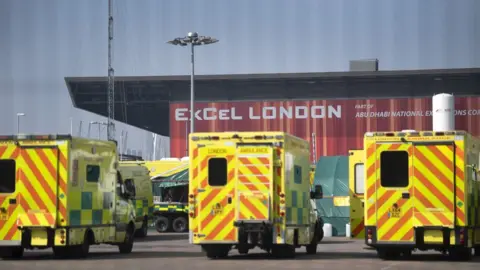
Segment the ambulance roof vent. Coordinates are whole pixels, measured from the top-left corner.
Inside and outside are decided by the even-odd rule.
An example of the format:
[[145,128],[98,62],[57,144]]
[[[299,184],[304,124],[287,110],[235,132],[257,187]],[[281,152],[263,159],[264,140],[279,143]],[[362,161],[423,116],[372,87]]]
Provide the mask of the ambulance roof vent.
[[400,132],[407,133],[416,133],[417,131],[416,130],[406,129],[407,130],[403,130]]
[[179,160],[184,161],[188,161],[189,159],[189,157],[187,156],[183,157]]

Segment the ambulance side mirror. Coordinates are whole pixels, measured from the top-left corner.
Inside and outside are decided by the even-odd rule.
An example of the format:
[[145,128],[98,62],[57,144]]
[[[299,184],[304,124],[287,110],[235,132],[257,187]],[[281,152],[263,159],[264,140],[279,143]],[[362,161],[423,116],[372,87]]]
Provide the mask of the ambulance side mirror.
[[323,190],[321,185],[315,185],[314,187],[314,191],[311,191],[310,194],[311,199],[322,199],[323,197]]
[[117,184],[117,192],[121,193],[117,195],[121,196],[123,198],[128,199],[128,197],[129,197],[127,193],[124,185],[122,184]]

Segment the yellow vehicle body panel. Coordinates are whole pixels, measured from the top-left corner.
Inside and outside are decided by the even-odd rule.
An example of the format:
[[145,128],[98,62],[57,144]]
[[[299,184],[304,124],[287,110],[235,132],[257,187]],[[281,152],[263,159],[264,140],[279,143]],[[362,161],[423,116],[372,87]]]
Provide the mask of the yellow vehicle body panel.
[[160,175],[162,175],[162,177],[167,177],[183,170],[187,168],[189,163],[188,159],[184,161],[168,160],[156,160],[154,161],[146,161],[144,162],[145,166],[149,169],[150,173],[150,177],[154,177]]
[[350,205],[350,223],[351,237],[354,238],[364,239],[365,235],[364,218],[364,188],[365,184],[364,177],[364,164],[365,154],[363,150],[349,150],[349,183]]
[[118,171],[119,171],[125,184],[128,184],[129,181],[132,181],[135,189],[135,195],[131,199],[132,204],[135,209],[136,215],[136,228],[138,229],[142,228],[143,223],[146,222],[151,221],[153,217],[153,193],[151,180],[150,176],[149,171],[146,166],[142,163],[120,162],[118,167]]
[[[5,187],[5,180],[0,185],[0,246],[19,246],[27,244],[27,248],[77,245],[83,243],[87,229],[93,231],[97,243],[121,243],[124,239],[127,226],[134,221],[133,207],[123,204],[116,194],[116,170],[115,165],[118,159],[114,142],[77,138],[73,138],[69,135],[23,135],[0,137],[0,173],[9,175],[10,186]],[[28,239],[22,239],[22,231],[29,229]]]
[[480,236],[477,228],[480,222],[478,205],[479,187],[478,177],[480,140],[463,131],[444,133],[424,131],[411,133],[407,132],[369,134],[364,137],[365,155],[365,228],[371,230],[373,235],[366,238],[372,238],[371,245],[400,244],[413,246],[424,245],[458,245],[473,247],[480,244]]
[[[14,141],[6,140],[0,140],[0,158],[2,165],[3,181],[11,181],[10,188],[3,185],[0,189],[0,241],[20,241],[21,233],[16,226],[54,227],[58,224],[66,225],[68,220],[67,205],[66,197],[61,197],[57,202],[57,193],[63,194],[67,192],[66,180],[67,176],[66,164],[68,153],[66,143],[29,141],[22,142],[17,145]],[[39,189],[44,191],[39,193]]]
[[[226,243],[234,244],[239,242],[239,230],[235,223],[264,223],[273,224],[273,244],[294,244],[294,231],[298,229],[298,245],[307,245],[313,237],[316,218],[310,200],[310,178],[309,145],[307,141],[282,132],[224,132],[222,133],[190,133],[190,148],[189,227],[192,244]],[[216,178],[223,178],[223,182],[217,182]],[[223,177],[217,177],[219,172]]]

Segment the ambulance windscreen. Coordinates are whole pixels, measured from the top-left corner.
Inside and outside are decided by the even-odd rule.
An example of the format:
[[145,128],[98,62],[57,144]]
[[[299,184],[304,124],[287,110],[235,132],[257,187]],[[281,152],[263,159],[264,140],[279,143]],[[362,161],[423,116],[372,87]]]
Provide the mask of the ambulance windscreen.
[[15,160],[0,160],[0,193],[11,193],[15,192],[16,182],[15,175],[16,177],[16,164]]
[[389,188],[396,188],[407,187],[409,184],[409,159],[408,152],[404,151],[383,151],[380,156],[380,167],[381,186]]

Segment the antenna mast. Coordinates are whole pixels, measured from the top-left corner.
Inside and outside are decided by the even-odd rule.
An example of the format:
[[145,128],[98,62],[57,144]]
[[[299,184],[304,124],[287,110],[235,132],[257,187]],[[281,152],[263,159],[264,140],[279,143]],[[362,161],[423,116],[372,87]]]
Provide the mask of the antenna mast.
[[107,92],[108,98],[107,97],[108,107],[107,130],[107,136],[108,140],[115,140],[115,128],[113,120],[115,111],[114,108],[115,102],[114,98],[115,94],[114,85],[114,70],[112,66],[112,61],[113,55],[112,57],[113,33],[113,0],[108,0],[108,14],[109,12],[108,19],[108,88]]

